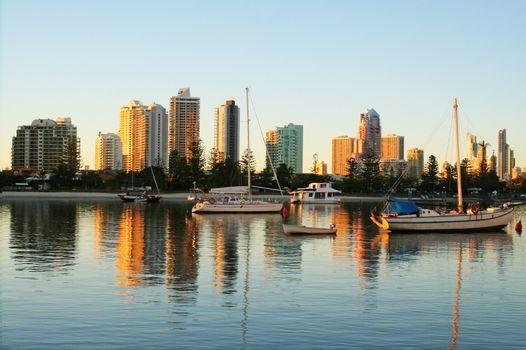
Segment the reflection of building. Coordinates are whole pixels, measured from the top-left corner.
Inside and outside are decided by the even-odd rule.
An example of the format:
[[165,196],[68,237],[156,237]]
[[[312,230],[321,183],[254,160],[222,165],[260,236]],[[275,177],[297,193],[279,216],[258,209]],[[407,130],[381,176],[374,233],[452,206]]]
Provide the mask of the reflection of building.
[[76,203],[57,201],[35,201],[23,200],[10,202],[11,232],[9,239],[9,248],[16,270],[56,272],[65,273],[74,266],[78,253],[78,239],[77,234],[78,216]]
[[96,139],[95,156],[95,170],[103,170],[107,169],[114,170],[118,170],[122,169],[122,145],[120,139],[118,135],[113,133],[108,133],[102,134],[100,131]]
[[136,286],[141,285],[144,265],[144,216],[141,207],[133,206],[128,206],[123,208],[119,224],[119,229],[117,241],[117,246],[116,267],[118,272],[117,281],[117,286]]
[[80,139],[77,138],[77,128],[71,122],[71,118],[59,117],[54,121],[50,119],[36,119],[30,125],[24,126],[20,126],[12,140],[12,170],[28,170],[32,171],[43,170],[45,171],[54,170],[70,155],[74,154],[78,156],[80,153]]
[[349,166],[347,161],[352,157],[353,151],[353,146],[354,138],[346,136],[340,136],[332,139],[332,174],[341,175],[347,175]]
[[239,161],[239,144],[240,124],[239,107],[236,105],[234,100],[227,100],[226,103],[215,108],[215,126],[214,130],[215,152],[215,160],[221,162],[228,158],[234,161]]
[[179,89],[177,96],[170,96],[169,117],[168,148],[169,155],[173,150],[177,151],[179,157],[186,157],[187,159],[191,157],[191,148],[198,144],[200,132],[200,98],[191,96],[189,87]]
[[266,131],[266,144],[268,152],[267,159],[267,164],[269,164],[269,154],[271,160],[275,167],[277,167],[281,164],[285,164],[289,167],[293,169],[295,173],[299,173],[303,172],[302,166],[303,162],[303,126],[290,123],[283,127],[279,127]]

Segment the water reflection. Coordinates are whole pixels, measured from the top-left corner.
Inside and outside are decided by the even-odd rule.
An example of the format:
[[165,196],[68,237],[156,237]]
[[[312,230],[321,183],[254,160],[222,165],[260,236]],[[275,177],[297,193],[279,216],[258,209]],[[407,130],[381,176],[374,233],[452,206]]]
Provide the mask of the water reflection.
[[14,201],[10,206],[11,227],[10,244],[10,250],[17,269],[41,272],[50,272],[67,273],[76,262],[77,238],[77,207],[68,202],[58,201]]

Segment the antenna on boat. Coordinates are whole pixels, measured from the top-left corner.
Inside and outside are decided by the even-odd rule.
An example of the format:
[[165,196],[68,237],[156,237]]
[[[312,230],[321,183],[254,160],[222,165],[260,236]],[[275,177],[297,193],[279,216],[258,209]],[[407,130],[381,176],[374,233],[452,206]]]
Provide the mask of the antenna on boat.
[[458,203],[458,211],[463,213],[463,199],[462,195],[461,172],[460,155],[459,146],[459,141],[458,118],[458,106],[456,96],[454,99],[454,106],[453,104],[454,112],[455,131],[456,137],[456,161],[457,181]]
[[246,106],[247,128],[247,157],[248,155],[247,164],[247,171],[248,179],[247,177],[248,195],[250,200],[252,199],[251,186],[251,168],[250,170],[251,165],[252,155],[250,151],[250,128],[249,107],[249,89],[250,88],[246,87]]

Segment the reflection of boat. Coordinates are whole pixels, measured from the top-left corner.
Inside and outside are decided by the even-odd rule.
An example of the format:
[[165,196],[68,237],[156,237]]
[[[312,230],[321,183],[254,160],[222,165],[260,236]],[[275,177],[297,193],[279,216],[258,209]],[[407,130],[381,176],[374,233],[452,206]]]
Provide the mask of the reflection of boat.
[[455,97],[454,104],[454,108],[456,139],[458,210],[449,212],[441,212],[434,210],[418,208],[414,202],[389,200],[386,204],[383,211],[379,216],[372,214],[371,219],[376,225],[383,229],[387,229],[391,231],[425,231],[429,232],[456,231],[475,231],[500,229],[506,226],[511,220],[513,213],[513,209],[505,205],[495,208],[481,209],[479,205],[473,205],[464,212],[463,208],[461,178],[461,166],[459,150],[458,123],[457,101]]
[[335,226],[332,223],[329,228],[312,227],[308,227],[304,225],[283,224],[283,229],[285,233],[290,234],[336,234],[337,230]]
[[[251,172],[248,168],[248,186],[240,186],[217,188],[210,190],[211,198],[199,200],[192,208],[192,213],[215,212],[243,213],[266,212],[280,212],[283,206],[283,202],[274,201],[253,200],[251,194]],[[247,108],[247,154],[249,157],[246,164],[250,164],[251,158],[249,131],[249,113],[248,88],[246,88]]]
[[302,188],[298,188],[297,190],[290,192],[291,196],[290,203],[305,203],[328,204],[335,204],[340,203],[340,199],[333,196],[342,192],[332,188],[330,183],[310,183],[308,187]]

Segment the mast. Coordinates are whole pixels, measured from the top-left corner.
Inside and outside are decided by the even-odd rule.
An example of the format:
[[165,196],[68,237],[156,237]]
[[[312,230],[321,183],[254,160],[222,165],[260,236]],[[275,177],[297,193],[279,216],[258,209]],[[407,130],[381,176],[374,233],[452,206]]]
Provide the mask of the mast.
[[249,109],[249,99],[248,95],[249,93],[249,89],[250,88],[246,87],[246,105],[247,127],[247,157],[248,155],[247,162],[247,173],[248,180],[247,182],[249,199],[252,199],[251,190],[251,171],[250,167],[251,163],[250,140],[250,129],[249,124],[250,126]]
[[460,154],[459,147],[459,140],[458,117],[458,106],[456,96],[454,99],[454,119],[455,123],[456,143],[456,159],[457,165],[456,163],[457,181],[458,203],[457,202],[459,212],[463,212],[463,199],[462,195],[461,174]]

